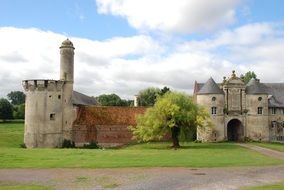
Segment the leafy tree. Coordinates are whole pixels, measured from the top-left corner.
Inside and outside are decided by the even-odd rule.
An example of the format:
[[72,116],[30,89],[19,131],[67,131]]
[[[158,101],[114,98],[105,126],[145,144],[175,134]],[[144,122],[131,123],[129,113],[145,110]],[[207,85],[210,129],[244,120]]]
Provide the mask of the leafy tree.
[[192,99],[188,96],[182,93],[172,92],[168,92],[163,96],[159,97],[153,107],[147,109],[146,113],[137,117],[137,127],[130,127],[133,133],[134,138],[140,141],[145,141],[158,140],[165,137],[166,133],[171,133],[172,137],[173,147],[178,149],[179,145],[179,138],[178,138],[181,133],[188,133],[189,131],[196,130],[196,126],[202,127],[211,125],[211,122],[209,120],[209,115],[206,110],[200,107],[193,103]]
[[25,104],[22,104],[14,106],[13,117],[15,119],[24,119],[25,117]]
[[118,95],[114,94],[103,94],[97,97],[96,98],[99,104],[103,106],[130,106],[132,102],[133,101],[121,99]]
[[13,117],[13,107],[9,101],[7,99],[1,98],[0,101],[0,119],[5,120],[3,121],[10,119],[14,118]]
[[23,92],[19,91],[11,91],[7,96],[9,100],[10,100],[13,105],[19,105],[25,103],[25,94]]
[[241,77],[240,77],[245,84],[247,84],[252,78],[256,79],[257,77],[257,75],[253,72],[255,71],[249,71],[244,74],[246,75],[241,75]]
[[170,91],[170,88],[169,88],[165,86],[166,87],[164,87],[161,89],[159,94],[162,96],[166,93]]
[[138,93],[137,102],[138,100],[138,105],[141,106],[153,106],[155,103],[157,98],[160,94],[160,92],[161,92],[159,88],[158,88],[151,87],[147,88],[143,90],[142,90]]

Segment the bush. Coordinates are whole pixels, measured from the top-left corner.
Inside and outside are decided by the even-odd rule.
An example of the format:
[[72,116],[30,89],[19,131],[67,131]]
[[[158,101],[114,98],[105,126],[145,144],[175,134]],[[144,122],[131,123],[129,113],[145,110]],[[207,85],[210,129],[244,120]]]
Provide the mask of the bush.
[[64,139],[62,146],[62,148],[75,148],[75,143],[74,142],[70,140]]
[[100,148],[97,143],[98,142],[92,141],[88,144],[84,144],[83,148],[92,149],[96,149]]

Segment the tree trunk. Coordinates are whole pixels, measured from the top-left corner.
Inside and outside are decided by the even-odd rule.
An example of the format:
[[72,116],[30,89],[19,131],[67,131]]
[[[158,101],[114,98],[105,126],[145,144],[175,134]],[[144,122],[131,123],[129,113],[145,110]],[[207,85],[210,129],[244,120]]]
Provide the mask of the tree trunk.
[[171,146],[174,148],[179,148],[180,147],[179,142],[179,141],[178,137],[180,132],[180,128],[176,126],[175,126],[171,128],[172,138],[173,145]]

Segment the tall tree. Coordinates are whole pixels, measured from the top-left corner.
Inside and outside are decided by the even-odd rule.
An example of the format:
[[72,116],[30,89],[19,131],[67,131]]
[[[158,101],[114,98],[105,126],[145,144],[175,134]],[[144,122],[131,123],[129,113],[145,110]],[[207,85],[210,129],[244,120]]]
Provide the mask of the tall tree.
[[241,75],[241,77],[240,77],[245,84],[247,84],[252,78],[256,79],[257,77],[257,75],[253,72],[255,71],[249,71],[244,74],[246,75]]
[[170,90],[171,89],[166,86],[164,86],[160,91],[160,95],[162,96],[166,93],[170,91]]
[[19,91],[11,91],[7,96],[9,100],[10,100],[13,105],[19,105],[25,103],[25,94],[23,92]]
[[147,88],[143,90],[141,90],[138,94],[137,101],[138,99],[138,105],[141,106],[153,106],[155,103],[157,98],[160,94],[160,92],[161,92],[159,88],[158,88],[151,87]]
[[209,118],[209,114],[202,108],[193,103],[192,99],[188,96],[182,93],[172,92],[168,92],[163,96],[159,97],[153,107],[147,109],[147,110],[144,114],[137,117],[137,127],[130,127],[133,133],[134,138],[140,141],[144,141],[157,140],[163,138],[167,133],[171,133],[172,137],[173,147],[178,149],[179,145],[179,136],[181,132],[185,133],[191,130],[195,130],[197,126],[203,127],[204,126],[211,125]]
[[7,99],[1,98],[0,101],[0,119],[5,120],[3,121],[10,119],[14,118],[13,117],[13,107],[9,101]]
[[96,99],[100,105],[105,106],[130,106],[132,102],[128,100],[121,99],[118,95],[114,94],[103,94],[97,97],[96,98]]

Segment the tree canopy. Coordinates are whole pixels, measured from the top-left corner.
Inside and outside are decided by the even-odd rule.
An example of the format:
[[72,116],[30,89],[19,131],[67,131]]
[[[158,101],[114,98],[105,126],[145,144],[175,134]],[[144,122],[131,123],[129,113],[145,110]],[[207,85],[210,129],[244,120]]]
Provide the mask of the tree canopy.
[[118,95],[114,94],[103,94],[97,97],[96,98],[96,99],[100,105],[105,106],[129,106],[134,103],[132,102],[134,101],[129,100],[125,100],[120,98]]
[[5,120],[3,121],[8,120],[13,118],[13,107],[9,101],[7,99],[1,98],[0,101],[0,119]]
[[9,100],[10,100],[13,105],[19,105],[25,103],[25,94],[23,92],[19,91],[11,91],[7,96]]
[[161,89],[153,87],[151,87],[144,89],[140,91],[139,92],[137,98],[139,107],[140,106],[152,106],[154,105],[156,101],[159,96],[162,96],[170,90],[169,88],[165,86]]
[[179,141],[178,137],[182,132],[187,133],[191,130],[195,130],[197,126],[204,126],[209,125],[210,122],[208,122],[209,114],[202,108],[193,103],[192,99],[188,96],[182,93],[174,92],[167,92],[164,96],[160,96],[157,100],[153,107],[147,109],[146,113],[137,117],[137,127],[131,127],[134,138],[140,141],[145,141],[158,140],[164,138],[167,133],[171,133],[172,135],[173,147],[179,147]]
[[244,74],[246,75],[241,75],[241,77],[240,77],[245,84],[247,84],[252,78],[256,79],[257,77],[257,75],[253,72],[255,71],[249,71]]

